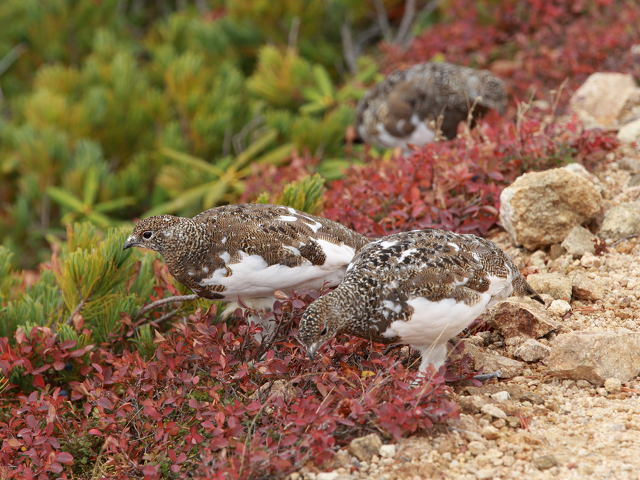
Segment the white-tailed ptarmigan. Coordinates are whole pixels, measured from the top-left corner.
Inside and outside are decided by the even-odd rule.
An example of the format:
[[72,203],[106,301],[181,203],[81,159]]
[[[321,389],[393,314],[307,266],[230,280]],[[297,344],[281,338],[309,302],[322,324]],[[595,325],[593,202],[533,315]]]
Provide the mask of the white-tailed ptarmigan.
[[510,258],[491,241],[469,234],[460,234],[434,229],[426,229],[395,234],[373,241],[359,251],[348,268],[344,279],[337,288],[314,301],[303,314],[300,325],[299,338],[311,357],[325,342],[339,333],[347,333],[379,342],[408,344],[420,352],[422,359],[419,370],[424,371],[430,363],[437,369],[444,363],[447,353],[447,341],[459,333],[488,308],[498,301],[512,295],[531,296],[538,301],[542,301],[528,284]]
[[342,280],[347,266],[355,254],[369,239],[331,220],[301,212],[289,207],[263,204],[239,204],[218,207],[203,212],[192,218],[163,215],[142,219],[135,226],[132,234],[127,238],[124,248],[136,246],[152,249],[163,255],[170,272],[176,279],[202,297],[235,302],[239,300],[256,309],[272,307],[275,290],[285,291],[303,288],[319,288],[324,284],[335,286]]
[[419,146],[429,143],[437,139],[437,131],[440,130],[449,140],[457,135],[458,124],[469,119],[471,126],[491,108],[503,113],[507,103],[507,95],[504,83],[490,72],[446,63],[429,62],[415,65],[407,69],[393,72],[366,93],[359,103],[357,111],[357,131],[363,141],[388,148],[400,147],[406,150],[409,144]]

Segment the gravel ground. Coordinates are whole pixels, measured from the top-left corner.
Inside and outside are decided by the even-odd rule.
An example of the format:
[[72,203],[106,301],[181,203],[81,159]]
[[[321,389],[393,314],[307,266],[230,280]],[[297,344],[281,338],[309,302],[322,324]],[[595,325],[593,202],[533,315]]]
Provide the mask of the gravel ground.
[[[461,419],[441,432],[425,437],[409,438],[385,451],[386,457],[375,456],[368,462],[360,462],[343,451],[338,455],[337,468],[330,472],[304,471],[290,476],[291,480],[406,479],[624,479],[640,480],[640,382],[637,378],[625,384],[609,382],[603,387],[594,386],[584,380],[561,380],[550,376],[543,363],[527,364],[520,376],[505,380],[493,380],[480,387],[456,387],[455,399],[462,407]],[[565,275],[581,272],[603,290],[602,300],[593,301],[571,301],[571,313],[554,317],[561,322],[560,332],[626,329],[640,332],[640,243],[637,238],[626,239],[609,246],[604,254],[597,256],[586,254],[577,260],[566,254],[555,257],[543,251],[529,252],[510,246],[506,233],[498,233],[491,238],[505,249],[527,273],[559,273]],[[597,174],[602,184],[607,208],[625,202],[640,199],[640,188],[634,186],[640,163],[640,153],[620,150],[616,160]],[[511,356],[513,348],[504,342],[488,346],[504,356]],[[541,342],[552,345],[552,336]]]

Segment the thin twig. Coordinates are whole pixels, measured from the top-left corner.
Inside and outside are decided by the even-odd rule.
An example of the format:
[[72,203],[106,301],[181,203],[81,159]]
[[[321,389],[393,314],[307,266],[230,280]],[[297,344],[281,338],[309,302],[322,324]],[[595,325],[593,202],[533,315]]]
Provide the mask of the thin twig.
[[28,48],[23,44],[18,44],[11,49],[0,61],[0,76],[6,72],[11,66]]
[[288,37],[288,47],[292,49],[295,48],[298,42],[299,29],[300,25],[300,16],[295,16],[297,17],[292,18],[289,32]]
[[405,7],[403,17],[400,24],[396,37],[395,42],[396,44],[404,47],[409,39],[412,26],[415,19],[416,9],[416,4],[415,0],[407,0],[405,3]]
[[155,325],[153,326],[155,326],[170,318],[176,314],[179,310],[180,309],[176,308],[167,313],[163,315],[159,318],[148,323]]
[[79,313],[86,303],[88,298],[88,296],[82,299],[78,304],[74,310],[72,311],[67,320],[67,325],[71,325],[73,323],[73,319],[76,314]]
[[189,301],[194,300],[198,298],[198,294],[191,294],[189,295],[182,295],[167,297],[153,302],[141,308],[137,313],[135,318],[137,318],[149,311],[163,305],[172,303]]
[[373,0],[374,6],[376,11],[377,21],[383,34],[384,39],[388,42],[392,40],[391,28],[390,28],[388,16],[382,0]]
[[356,61],[358,56],[353,40],[351,29],[346,21],[341,27],[341,33],[343,52],[344,59],[347,66],[349,70],[353,75],[357,70],[357,65]]

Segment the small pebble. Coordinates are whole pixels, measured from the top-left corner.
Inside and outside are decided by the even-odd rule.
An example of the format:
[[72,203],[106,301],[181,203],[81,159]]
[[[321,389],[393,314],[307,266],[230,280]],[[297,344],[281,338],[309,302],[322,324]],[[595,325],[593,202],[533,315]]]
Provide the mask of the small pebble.
[[609,378],[607,378],[604,383],[604,387],[608,393],[617,393],[621,391],[622,383],[620,379],[613,377]]
[[316,475],[316,480],[337,480],[339,476],[340,475],[336,472],[321,472]]
[[561,299],[557,299],[552,301],[548,308],[548,312],[562,316],[571,311],[571,305],[566,301]]
[[503,410],[502,410],[496,406],[491,404],[486,404],[481,407],[480,411],[483,413],[496,418],[501,419],[505,419],[508,417],[507,416]]
[[493,440],[498,438],[500,434],[499,430],[491,425],[486,425],[488,426],[483,427],[481,431],[482,436],[487,439],[489,440]]
[[379,453],[382,458],[393,458],[396,454],[396,445],[390,444],[386,444],[388,445],[382,445],[379,450]]
[[468,443],[468,448],[470,452],[474,455],[478,455],[483,452],[485,451],[485,446],[482,442],[478,441],[473,441]]
[[494,470],[490,469],[481,469],[475,472],[475,477],[478,479],[482,480],[495,478],[495,474]]
[[535,457],[533,461],[534,466],[540,470],[545,470],[553,467],[558,465],[557,459],[552,455],[543,455],[545,456]]
[[491,398],[495,400],[495,401],[502,402],[506,401],[510,399],[510,395],[509,392],[505,391],[500,391],[495,393],[491,394]]

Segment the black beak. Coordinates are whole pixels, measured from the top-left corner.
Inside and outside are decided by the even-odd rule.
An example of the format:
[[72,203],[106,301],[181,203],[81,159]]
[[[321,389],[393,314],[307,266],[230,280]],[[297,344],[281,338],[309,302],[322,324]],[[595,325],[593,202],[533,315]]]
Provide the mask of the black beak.
[[129,237],[125,242],[124,247],[123,245],[123,250],[125,250],[134,246],[137,244],[133,238]]

